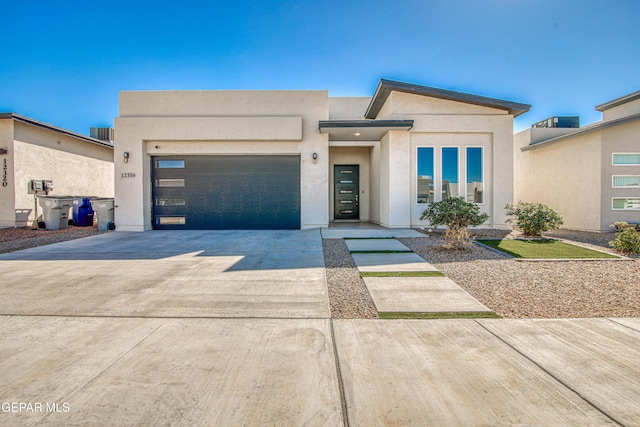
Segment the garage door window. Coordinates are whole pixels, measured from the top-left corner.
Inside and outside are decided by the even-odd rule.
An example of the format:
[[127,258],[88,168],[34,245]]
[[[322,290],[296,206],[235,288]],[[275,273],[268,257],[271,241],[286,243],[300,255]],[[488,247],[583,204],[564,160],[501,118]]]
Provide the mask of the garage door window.
[[158,197],[154,200],[156,200],[156,206],[185,206],[185,198],[183,197]]
[[183,160],[157,160],[156,163],[157,168],[164,169],[168,169],[185,168],[185,161]]
[[159,225],[183,225],[187,222],[184,216],[158,216],[160,217],[156,217],[156,224]]
[[157,179],[156,182],[156,186],[159,187],[184,187],[185,185],[185,180],[183,179]]

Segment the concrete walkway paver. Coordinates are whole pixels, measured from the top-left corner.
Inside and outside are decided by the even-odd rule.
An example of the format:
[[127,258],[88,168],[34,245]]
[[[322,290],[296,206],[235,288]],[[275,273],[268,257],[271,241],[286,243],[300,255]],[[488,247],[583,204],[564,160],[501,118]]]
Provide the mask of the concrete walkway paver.
[[370,239],[345,239],[345,244],[350,251],[401,251],[410,252],[409,248],[396,239],[378,239],[372,238]]
[[391,237],[400,238],[425,237],[425,235],[415,230],[407,228],[387,229],[389,228],[359,229],[337,228],[321,228],[322,238],[328,239],[333,238],[339,239],[344,238],[387,238]]
[[488,312],[491,311],[447,277],[364,277],[363,279],[373,299],[377,309],[381,312]]
[[425,262],[420,256],[414,253],[395,253],[373,254],[361,254],[355,253],[351,255],[360,272],[401,272],[418,271],[422,272],[433,271],[438,271],[435,267],[429,263]]
[[606,319],[520,320],[513,319],[497,321],[480,320],[481,324],[548,372],[555,378],[578,393],[584,398],[621,424],[628,426],[640,424],[640,332]]
[[227,426],[244,425],[324,425],[339,426],[343,424],[341,401],[329,320],[288,319],[127,319],[0,317],[0,369],[2,381],[1,402],[58,402],[61,411],[68,404],[68,412],[0,413],[0,422],[4,425],[24,425],[35,422],[51,425],[201,425]]
[[354,426],[387,425],[440,426],[517,425],[616,425],[613,421],[472,320],[393,320],[381,321],[359,320],[335,320],[334,325],[336,343],[346,399],[349,424]]

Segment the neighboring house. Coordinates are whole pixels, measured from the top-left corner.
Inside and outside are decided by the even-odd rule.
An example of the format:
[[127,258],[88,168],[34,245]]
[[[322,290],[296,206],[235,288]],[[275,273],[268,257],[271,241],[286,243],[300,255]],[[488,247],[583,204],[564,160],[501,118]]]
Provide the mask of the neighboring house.
[[428,225],[418,219],[428,203],[459,195],[477,204],[490,215],[487,227],[508,228],[503,207],[513,201],[513,118],[528,111],[529,105],[382,79],[373,97],[355,98],[330,98],[327,91],[173,91],[121,92],[120,97],[120,115],[115,121],[117,140],[115,147],[115,220],[118,231],[142,231],[152,229],[289,229],[323,227],[334,221],[368,221],[388,227],[406,227]]
[[[0,113],[0,162],[2,166],[2,185],[0,189],[0,227],[26,226],[36,219],[35,211],[41,214],[40,206],[35,206],[34,194],[30,194],[30,180],[50,181],[53,187],[50,195],[90,196],[113,197],[114,178],[113,155],[113,143],[81,135],[12,113]],[[39,191],[43,196],[45,191]]]
[[603,113],[602,121],[580,128],[530,128],[514,136],[515,200],[547,203],[565,217],[564,228],[594,231],[611,231],[610,224],[616,221],[640,222],[640,91],[597,106],[597,110]]

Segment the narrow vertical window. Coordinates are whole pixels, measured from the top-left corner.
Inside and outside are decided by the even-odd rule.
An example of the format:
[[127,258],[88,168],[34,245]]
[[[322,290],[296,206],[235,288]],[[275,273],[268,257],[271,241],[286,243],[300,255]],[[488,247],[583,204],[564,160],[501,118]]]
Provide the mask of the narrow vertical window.
[[419,147],[417,154],[417,203],[433,203],[434,199],[434,148],[430,147]]
[[458,165],[459,151],[457,147],[444,147],[442,150],[442,168],[441,172],[442,192],[442,200],[454,197],[458,197],[459,193],[459,167]]
[[483,169],[483,148],[479,147],[466,147],[466,198],[467,202],[478,203],[484,203]]

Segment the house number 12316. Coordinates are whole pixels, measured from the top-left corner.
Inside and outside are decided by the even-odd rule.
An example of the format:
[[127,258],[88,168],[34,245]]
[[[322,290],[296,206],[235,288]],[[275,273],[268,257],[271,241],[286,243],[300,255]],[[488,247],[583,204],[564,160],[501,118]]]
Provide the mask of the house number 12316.
[[121,178],[135,178],[136,174],[132,172],[129,172],[125,173],[121,173]]

